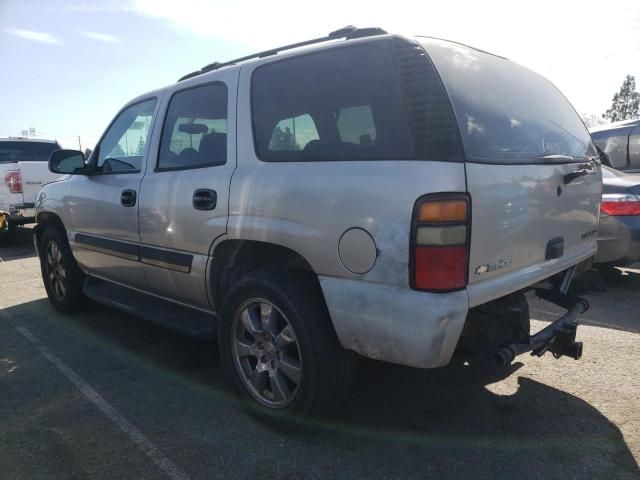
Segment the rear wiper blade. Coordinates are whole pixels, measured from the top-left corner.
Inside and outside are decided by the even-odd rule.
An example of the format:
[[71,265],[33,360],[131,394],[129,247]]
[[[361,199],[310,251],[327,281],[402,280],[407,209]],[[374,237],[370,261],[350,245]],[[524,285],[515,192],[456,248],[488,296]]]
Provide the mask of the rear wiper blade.
[[576,158],[572,156],[568,155],[556,154],[552,154],[550,155],[546,155],[537,157],[538,160],[549,161],[567,162],[572,161],[576,161]]

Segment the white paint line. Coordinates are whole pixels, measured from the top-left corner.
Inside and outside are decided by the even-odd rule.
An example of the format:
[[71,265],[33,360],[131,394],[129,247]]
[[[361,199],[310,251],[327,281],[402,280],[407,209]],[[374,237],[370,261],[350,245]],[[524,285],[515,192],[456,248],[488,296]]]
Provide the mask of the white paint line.
[[131,439],[141,450],[153,460],[155,464],[173,480],[188,480],[189,476],[185,473],[170,460],[133,425],[128,421],[87,383],[66,364],[43,344],[26,327],[15,327],[23,336],[35,345],[42,355],[61,371],[64,376],[72,383]]

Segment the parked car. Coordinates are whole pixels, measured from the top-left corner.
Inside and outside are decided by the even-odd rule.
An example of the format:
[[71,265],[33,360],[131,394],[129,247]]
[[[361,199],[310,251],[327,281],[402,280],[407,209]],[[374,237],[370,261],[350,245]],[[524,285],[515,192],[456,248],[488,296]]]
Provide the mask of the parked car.
[[34,203],[36,195],[42,185],[61,176],[51,173],[48,168],[48,162],[51,152],[60,149],[60,145],[54,140],[37,139],[29,137],[2,137],[0,142],[0,217],[0,246],[7,246],[14,242],[17,226],[35,222],[35,216]]
[[[222,63],[215,63],[183,77],[177,84],[144,94],[124,106],[107,129],[88,161],[79,151],[61,150],[51,156],[50,169],[70,177],[44,187],[37,200],[36,242],[46,289],[52,305],[64,313],[80,308],[85,296],[195,335],[217,335],[223,365],[241,397],[264,415],[307,416],[334,409],[347,392],[353,370],[354,352],[378,360],[423,368],[448,365],[461,337],[485,344],[505,364],[524,351],[580,357],[581,344],[575,341],[575,320],[588,304],[566,294],[576,269],[595,255],[601,177],[599,161],[587,129],[564,96],[549,81],[507,59],[450,41],[392,35],[380,30],[348,27],[324,37]],[[530,336],[528,308],[523,292],[536,286],[539,294],[569,310],[545,330]],[[477,324],[466,316],[477,309],[492,314]]]
[[640,119],[626,120],[595,128],[591,130],[591,135],[594,142],[601,149],[609,156],[610,162],[609,166],[617,170],[636,173],[640,173]]
[[603,190],[598,240],[598,249],[594,262],[598,264],[614,266],[628,266],[640,260],[640,175],[631,175],[603,166],[602,170],[603,180]]

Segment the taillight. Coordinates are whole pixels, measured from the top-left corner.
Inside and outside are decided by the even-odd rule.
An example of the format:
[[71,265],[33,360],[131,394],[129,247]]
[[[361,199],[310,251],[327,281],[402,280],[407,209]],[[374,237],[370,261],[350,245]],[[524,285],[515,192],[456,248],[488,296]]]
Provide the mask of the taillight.
[[11,193],[22,193],[22,186],[21,175],[19,171],[13,171],[5,174],[4,180],[9,189]]
[[640,215],[640,196],[629,194],[603,194],[602,199],[601,210],[605,213],[612,216],[625,216]]
[[415,204],[412,222],[411,237],[411,287],[420,290],[443,292],[461,289],[466,286],[468,274],[468,252],[470,221],[470,202],[468,196],[461,194],[438,195],[421,197]]

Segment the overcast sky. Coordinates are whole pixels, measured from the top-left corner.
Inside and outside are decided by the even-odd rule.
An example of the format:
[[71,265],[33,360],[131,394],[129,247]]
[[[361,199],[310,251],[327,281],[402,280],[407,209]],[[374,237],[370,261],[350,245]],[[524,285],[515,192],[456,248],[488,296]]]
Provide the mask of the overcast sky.
[[42,134],[60,139],[67,146],[77,145],[76,134],[82,137],[82,146],[91,148],[120,106],[136,95],[176,81],[183,74],[216,60],[223,61],[282,44],[320,36],[345,25],[376,26],[399,33],[428,35],[452,39],[508,57],[546,76],[563,91],[580,113],[602,114],[627,74],[635,75],[640,89],[640,0],[503,2],[489,0],[432,2],[424,1],[363,1],[329,0],[310,2],[219,0],[115,0],[102,2],[74,0],[0,0],[0,135],[16,135],[23,129],[34,126]]

